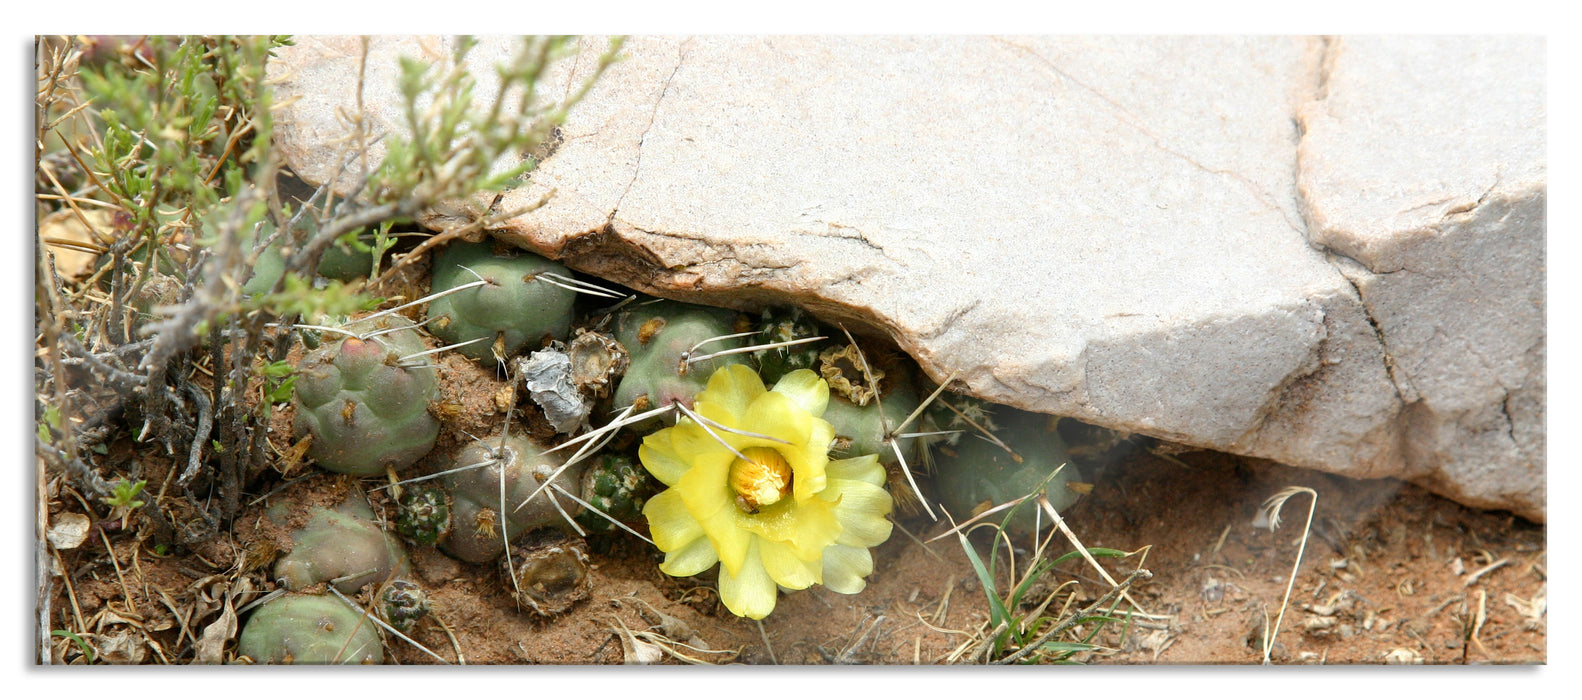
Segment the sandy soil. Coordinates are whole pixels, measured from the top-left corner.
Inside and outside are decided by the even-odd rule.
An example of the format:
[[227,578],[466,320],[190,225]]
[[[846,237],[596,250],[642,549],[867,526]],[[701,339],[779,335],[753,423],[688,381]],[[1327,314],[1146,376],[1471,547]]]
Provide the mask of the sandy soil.
[[[1396,481],[1356,481],[1208,451],[1162,457],[1128,443],[1089,476],[1094,490],[1063,515],[1084,545],[1147,553],[1104,563],[1117,580],[1138,566],[1153,574],[1132,591],[1147,616],[1106,627],[1092,640],[1104,647],[1075,658],[1097,664],[1251,664],[1261,662],[1264,631],[1278,614],[1307,518],[1308,495],[1291,498],[1276,533],[1253,526],[1261,503],[1287,486],[1306,486],[1319,493],[1311,533],[1271,658],[1279,664],[1525,664],[1546,662],[1546,529],[1507,514],[1473,511]],[[430,596],[433,611],[409,636],[442,659],[473,664],[617,664],[649,653],[664,663],[931,664],[967,662],[986,626],[988,603],[956,536],[923,543],[948,527],[915,514],[901,519],[891,540],[875,551],[877,568],[864,592],[848,597],[819,588],[785,595],[763,625],[734,617],[719,605],[711,574],[678,580],[658,572],[659,552],[624,532],[590,537],[590,594],[568,612],[548,619],[517,609],[497,564],[463,564],[427,547],[410,547],[414,571]],[[255,546],[257,519],[244,514],[227,534],[186,552],[159,555],[137,517],[122,527],[55,479],[48,483],[51,519],[82,512],[97,523],[93,535],[81,547],[53,552],[65,577],[53,580],[52,626],[82,631],[103,660],[154,664],[235,659],[235,611],[269,589],[269,549]],[[505,418],[495,397],[502,385],[490,371],[447,357],[441,379],[454,401],[436,456],[471,435],[489,434]],[[1080,560],[1058,566],[1034,586],[1029,606],[1052,594],[1051,609],[1084,606],[1109,588]],[[320,475],[293,483],[294,498],[323,499],[345,491],[346,479]],[[401,664],[439,663],[412,644],[390,637],[386,659]],[[261,474],[250,491],[258,496],[315,470],[282,465],[287,474]],[[83,663],[78,644],[61,636],[54,641],[55,662]],[[144,463],[145,479],[160,484],[168,465]],[[1032,542],[1012,542],[1025,565]],[[1071,550],[1065,538],[1055,538],[1050,555]],[[433,454],[413,472],[439,468]],[[973,538],[979,552],[988,553],[989,540]]]

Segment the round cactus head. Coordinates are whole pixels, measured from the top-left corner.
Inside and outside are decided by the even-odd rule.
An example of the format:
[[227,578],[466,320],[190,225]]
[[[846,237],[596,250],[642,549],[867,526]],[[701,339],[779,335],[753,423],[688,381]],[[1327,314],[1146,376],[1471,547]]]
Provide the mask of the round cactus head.
[[727,310],[668,301],[657,301],[634,306],[617,316],[616,337],[630,355],[630,362],[613,398],[615,407],[635,405],[639,411],[679,403],[690,408],[694,396],[706,387],[709,376],[721,366],[743,363],[743,355],[728,355],[690,364],[685,361],[688,353],[698,356],[743,346],[740,338],[720,339],[693,350],[699,343],[735,333],[736,313]]
[[565,522],[565,518],[578,514],[580,506],[555,489],[555,484],[582,499],[579,493],[583,462],[566,468],[550,485],[540,489],[562,465],[560,454],[547,455],[524,436],[508,435],[502,443],[499,439],[476,442],[461,450],[454,459],[452,469],[474,466],[445,476],[445,485],[451,496],[451,531],[440,543],[441,549],[455,558],[474,563],[482,563],[497,557],[504,551],[506,542],[532,530]]
[[537,348],[545,336],[564,340],[570,329],[575,292],[552,283],[544,275],[570,276],[571,272],[563,265],[521,250],[497,250],[492,243],[451,243],[435,257],[431,279],[432,291],[436,293],[482,280],[485,284],[436,299],[429,304],[430,330],[448,344],[487,338],[456,349],[473,360],[490,361],[498,351],[502,358],[514,355],[530,344]]
[[[318,275],[331,279],[348,280],[369,274],[372,266],[372,254],[362,242],[353,243],[349,239],[333,242],[324,252],[316,269]],[[252,275],[242,287],[244,295],[253,296],[268,293],[285,273],[289,238],[281,234],[262,251],[252,267]],[[242,239],[242,250],[251,250],[258,241],[274,235],[276,227],[266,220],[254,229],[250,229]],[[304,240],[312,237],[317,229],[313,216],[304,216],[306,232],[297,234]],[[231,211],[227,204],[211,215],[229,216]]]
[[296,431],[313,436],[307,456],[329,471],[370,477],[407,467],[431,450],[439,433],[439,424],[428,411],[428,404],[438,397],[436,370],[419,354],[427,349],[418,335],[410,328],[375,334],[407,322],[402,318],[386,316],[369,321],[349,323],[345,328],[364,337],[326,334],[320,347],[306,355],[299,366],[294,393]]
[[[830,451],[833,457],[850,458],[870,454],[877,455],[880,463],[888,468],[898,468],[900,460],[887,438],[893,432],[921,432],[915,422],[901,431],[902,425],[918,406],[918,394],[911,379],[915,372],[910,363],[894,353],[863,350],[851,342],[823,346],[816,354],[813,368],[830,385],[830,396],[824,417],[835,429],[835,439]],[[914,468],[919,466],[922,449],[921,441],[915,438],[900,438],[896,442],[908,466]]]
[[449,531],[451,522],[449,499],[443,489],[425,484],[416,484],[405,488],[398,500],[396,523],[397,532],[417,544],[433,546]]
[[[831,455],[838,458],[848,458],[871,454],[877,455],[880,463],[888,467],[899,463],[894,450],[887,440],[887,432],[896,430],[918,406],[917,393],[910,384],[898,384],[887,388],[880,401],[871,401],[866,405],[858,405],[832,391],[824,417],[835,428],[835,440],[831,448]],[[919,466],[920,444],[916,438],[899,438],[897,442],[908,466],[915,469]],[[906,432],[920,432],[915,426],[906,427]]]
[[[809,369],[817,372],[820,352],[830,344],[826,341],[754,350],[751,356],[765,384],[771,386],[786,374],[799,369]],[[781,343],[824,335],[816,321],[797,307],[765,309],[761,314],[756,326],[757,334],[752,339],[754,345]]]
[[[292,550],[276,562],[275,577],[295,592],[319,583],[330,583],[343,593],[354,593],[365,585],[379,583],[407,573],[410,567],[404,547],[373,520],[373,513],[361,495],[355,494],[334,508],[320,508],[314,511],[307,524],[292,533]],[[270,512],[270,519],[282,523],[288,515]]]
[[247,620],[238,638],[237,652],[260,664],[380,664],[383,660],[382,643],[375,624],[359,610],[332,596],[297,594],[284,595],[263,605]]
[[609,532],[618,529],[608,518],[625,523],[642,522],[642,510],[647,500],[659,491],[661,485],[633,457],[623,454],[606,453],[592,459],[592,463],[582,476],[581,497],[607,517],[591,512],[585,512],[577,516],[577,522],[590,532]]
[[427,615],[430,610],[430,604],[425,591],[417,584],[404,578],[391,581],[382,587],[376,597],[377,610],[383,620],[397,630],[404,633],[409,632],[419,619]]
[[[995,436],[1015,452],[1015,456],[979,435],[963,434],[954,446],[936,445],[934,487],[940,502],[958,522],[968,519],[983,508],[1003,504],[1041,489],[1057,512],[1075,502],[1080,495],[1067,487],[1068,482],[1080,481],[1081,477],[1056,429],[1056,417],[996,406],[992,411]],[[1047,515],[1038,518],[1039,505],[1029,499],[1017,509],[1008,526],[1017,533],[1031,533],[1036,521],[1047,527],[1052,523]],[[999,523],[1004,516],[989,516]]]

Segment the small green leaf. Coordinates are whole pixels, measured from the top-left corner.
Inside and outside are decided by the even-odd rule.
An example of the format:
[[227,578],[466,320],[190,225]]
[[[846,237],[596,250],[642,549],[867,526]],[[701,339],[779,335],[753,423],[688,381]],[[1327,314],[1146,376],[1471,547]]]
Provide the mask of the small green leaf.
[[291,400],[294,390],[294,384],[296,377],[290,377],[269,389],[267,396],[270,404],[283,403]]
[[259,369],[259,373],[264,376],[274,378],[289,377],[296,369],[289,363],[285,361],[278,361],[263,366]]
[[117,481],[112,490],[112,495],[101,500],[105,503],[116,508],[134,509],[142,506],[146,502],[135,499],[144,489],[146,485],[146,480],[140,480],[136,482],[129,482],[123,479]]

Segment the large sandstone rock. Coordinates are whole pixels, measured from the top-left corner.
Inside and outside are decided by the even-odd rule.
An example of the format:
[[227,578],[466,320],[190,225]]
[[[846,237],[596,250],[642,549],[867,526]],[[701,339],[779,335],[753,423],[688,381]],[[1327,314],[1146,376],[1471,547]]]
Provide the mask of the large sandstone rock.
[[1399,423],[1404,475],[1472,505],[1541,514],[1545,501],[1545,355],[1546,119],[1544,41],[1531,38],[1343,38],[1331,45],[1323,94],[1299,113],[1306,132],[1299,149],[1299,182],[1312,243],[1332,252],[1338,268],[1355,284],[1385,349],[1392,378],[1406,407]]
[[[638,38],[565,124],[561,146],[497,210],[523,207],[554,191],[550,204],[515,219],[498,234],[582,269],[662,296],[735,307],[794,302],[832,320],[888,334],[933,376],[995,401],[1176,441],[1355,476],[1410,478],[1472,504],[1544,519],[1543,390],[1544,91],[1541,41],[1272,38],[705,38]],[[334,175],[339,110],[355,109],[356,40],[304,39],[271,67],[279,95],[303,98],[280,114],[279,138],[293,169],[312,182]],[[397,51],[442,60],[447,46],[440,39],[373,39],[363,99],[375,129],[399,130],[399,104],[389,68]],[[476,68],[505,57],[508,43],[490,40],[472,58]],[[553,75],[562,85],[592,67],[586,59]],[[455,209],[431,216],[432,226],[452,224]]]

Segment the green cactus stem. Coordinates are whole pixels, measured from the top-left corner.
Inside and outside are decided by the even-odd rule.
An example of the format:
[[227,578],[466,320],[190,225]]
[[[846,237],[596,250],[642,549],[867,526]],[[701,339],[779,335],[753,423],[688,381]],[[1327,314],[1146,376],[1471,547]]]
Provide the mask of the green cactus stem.
[[[405,362],[401,359],[423,352],[426,348],[419,336],[408,328],[363,339],[326,333],[321,347],[307,354],[299,366],[294,394],[296,431],[313,437],[307,456],[327,470],[361,476],[383,475],[387,469],[401,470],[413,463],[432,449],[440,428],[437,421],[428,411],[429,403],[438,398],[436,370],[420,357]],[[394,327],[405,320],[386,315],[370,321],[347,324],[347,330],[366,333]]]
[[289,593],[263,605],[250,616],[239,634],[237,652],[261,664],[378,664],[383,662],[383,648],[376,624],[359,610],[332,596]]
[[[1014,451],[1014,456],[974,431],[961,436],[954,446],[940,444],[935,447],[934,487],[940,502],[958,523],[970,518],[983,509],[1008,502],[1043,488],[1042,492],[1058,512],[1078,500],[1079,493],[1066,487],[1068,483],[1082,481],[1077,465],[1071,461],[1064,443],[1056,430],[1057,417],[998,406],[991,409],[994,435]],[[1042,508],[1030,499],[1019,507],[1009,525],[1013,532],[1025,534],[1033,532],[1035,520],[1045,527],[1052,525],[1047,513],[1034,516]],[[994,523],[1002,522],[1004,514],[989,516]]]
[[[677,403],[691,408],[693,397],[706,386],[709,376],[721,366],[743,363],[742,355],[728,355],[689,365],[684,359],[699,342],[735,333],[736,313],[727,310],[668,301],[657,301],[635,305],[617,315],[615,336],[630,355],[630,363],[614,395],[614,406],[636,405],[639,411]],[[743,346],[740,337],[710,342],[691,354],[697,356]],[[658,425],[654,422],[647,421],[634,427],[640,432]],[[667,416],[666,423],[673,423],[673,416]]]
[[489,340],[460,347],[457,351],[474,360],[491,361],[498,352],[502,359],[514,355],[527,346],[540,347],[544,338],[565,339],[569,331],[576,293],[539,278],[546,273],[570,278],[571,272],[560,264],[522,250],[508,249],[485,243],[451,243],[435,256],[431,279],[432,292],[437,293],[483,279],[487,284],[436,299],[429,304],[430,330],[448,345],[483,338]]
[[[752,352],[751,356],[766,386],[772,386],[786,374],[799,369],[818,371],[819,353],[830,346],[826,341],[799,345],[760,349]],[[815,320],[796,307],[764,309],[757,324],[758,333],[753,338],[753,345],[779,343],[825,335]]]
[[[867,406],[860,406],[832,392],[823,418],[831,423],[835,430],[836,437],[830,453],[833,458],[847,458],[870,454],[877,455],[881,464],[891,466],[900,463],[887,439],[886,427],[892,432],[916,409],[919,401],[915,389],[909,384],[898,383],[881,396],[881,401],[871,401]],[[919,467],[921,443],[917,438],[900,438],[897,442],[908,466],[915,469]],[[915,424],[906,428],[905,432],[920,432]]]
[[[627,524],[643,522],[642,510],[648,499],[658,492],[660,484],[629,455],[607,453],[594,458],[593,463],[583,474],[581,488],[582,498],[607,516]],[[593,512],[584,512],[575,519],[589,532],[609,532],[618,529],[610,520]]]
[[[372,268],[372,252],[365,250],[359,250],[348,242],[336,241],[326,248],[316,269],[317,275],[331,279],[348,280],[367,275]],[[268,293],[284,274],[287,254],[287,236],[281,234],[261,252],[252,269],[254,273],[242,287],[243,293],[250,296]],[[277,229],[267,221],[247,233],[242,240],[242,250],[250,251],[258,241],[269,237]],[[317,227],[311,216],[303,216],[303,220],[308,231],[302,235],[304,240],[311,238]],[[229,205],[223,205],[209,216],[213,221],[218,216],[229,216]]]
[[403,633],[409,632],[419,619],[427,615],[430,610],[430,605],[426,592],[417,584],[404,578],[391,581],[382,587],[376,597],[377,610],[383,620],[392,627]]
[[[560,453],[547,455],[525,437],[508,434],[501,448],[499,439],[473,443],[456,454],[451,468],[487,463],[484,467],[462,470],[444,478],[452,503],[452,526],[449,535],[440,541],[441,549],[455,558],[474,563],[488,562],[504,552],[506,542],[532,530],[565,523],[560,508],[573,517],[581,510],[579,505],[551,487],[538,490],[562,465]],[[580,498],[579,489],[585,461],[565,469],[553,482]],[[521,506],[530,495],[532,500]]]
[[400,535],[415,543],[432,547],[449,532],[451,525],[451,511],[447,494],[439,487],[426,484],[414,484],[404,488],[403,493],[397,501],[396,529]]
[[[404,548],[396,538],[383,531],[363,495],[353,494],[335,508],[320,508],[314,511],[307,524],[292,533],[292,550],[277,561],[273,574],[290,590],[297,591],[319,583],[330,582],[343,593],[355,593],[364,585],[377,584],[408,573],[411,567]],[[281,504],[269,509],[270,520],[283,523],[290,516]]]
[[[901,431],[901,425],[919,405],[918,394],[911,379],[916,370],[892,354],[866,354],[850,343],[824,348],[817,356],[814,368],[828,383],[831,391],[824,418],[835,428],[836,437],[831,449],[832,457],[847,458],[874,453],[887,468],[897,468],[901,462],[887,439],[892,432],[922,432],[915,423]],[[896,440],[909,468],[919,468],[923,442],[915,438],[904,438]]]

